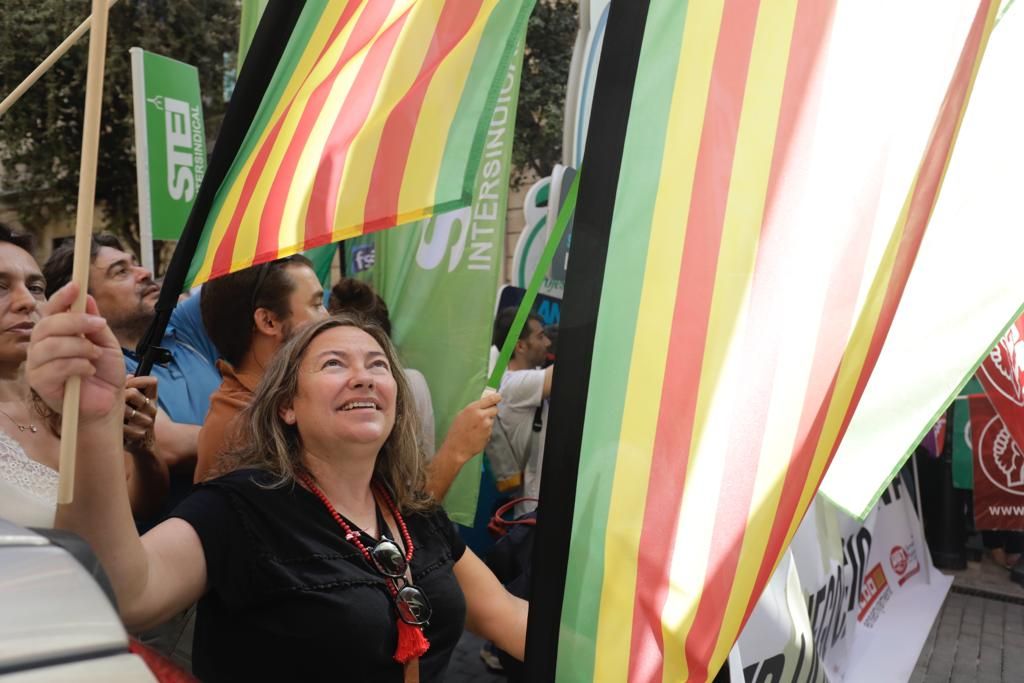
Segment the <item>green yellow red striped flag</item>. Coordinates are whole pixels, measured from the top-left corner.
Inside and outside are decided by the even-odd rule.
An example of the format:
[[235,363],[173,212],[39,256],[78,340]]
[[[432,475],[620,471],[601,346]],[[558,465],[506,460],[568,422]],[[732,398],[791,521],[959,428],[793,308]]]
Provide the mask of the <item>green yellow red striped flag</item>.
[[[942,181],[999,2],[881,4],[856,0],[701,1],[641,0],[612,6],[590,131],[600,130],[602,88],[625,95],[628,114],[617,175],[593,346],[557,651],[557,681],[706,681],[718,671],[806,511],[846,428],[881,349]],[[589,204],[603,200],[592,189],[612,140],[588,141],[573,246],[588,249]],[[615,35],[626,11],[647,12],[635,72],[619,82]],[[555,377],[551,421],[560,416],[560,374],[575,348],[563,347]],[[556,492],[547,475],[563,467],[558,452],[545,454],[543,501]],[[574,286],[570,269],[562,322],[569,324]]]
[[488,123],[483,114],[492,110],[508,65],[532,8],[533,0],[308,0],[300,12],[242,144],[216,193],[187,276],[189,286],[271,259],[467,205],[470,200]]
[[[819,492],[852,515],[865,518],[890,481],[959,394],[981,392],[980,387],[970,388],[970,378],[1011,324],[1024,314],[1024,295],[1018,277],[1020,254],[1024,253],[1024,232],[1020,228],[1020,217],[1024,211],[1024,165],[1020,164],[1024,154],[1024,91],[1016,86],[1024,59],[1024,3],[1003,3],[988,45],[943,186],[920,251],[881,355]],[[971,462],[967,457],[965,470],[969,489]],[[964,440],[954,440],[956,458]],[[954,461],[954,477],[959,487],[959,471]]]

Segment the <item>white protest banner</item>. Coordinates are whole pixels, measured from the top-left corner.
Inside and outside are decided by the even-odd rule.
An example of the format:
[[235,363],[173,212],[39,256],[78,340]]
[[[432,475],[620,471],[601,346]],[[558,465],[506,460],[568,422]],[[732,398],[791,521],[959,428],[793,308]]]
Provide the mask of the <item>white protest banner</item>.
[[952,580],[933,569],[909,494],[901,478],[897,477],[862,524],[820,496],[816,497],[784,558],[756,607],[738,642],[745,683],[764,683],[779,681],[828,681],[832,683],[908,680]]

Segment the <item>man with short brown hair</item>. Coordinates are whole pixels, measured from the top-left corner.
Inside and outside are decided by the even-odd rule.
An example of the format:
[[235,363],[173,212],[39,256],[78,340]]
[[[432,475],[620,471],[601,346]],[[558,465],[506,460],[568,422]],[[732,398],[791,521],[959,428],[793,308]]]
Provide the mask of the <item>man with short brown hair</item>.
[[[170,353],[165,362],[154,364],[151,374],[158,379],[157,400],[159,408],[155,429],[157,455],[171,468],[170,506],[183,497],[191,487],[199,431],[208,411],[210,396],[220,383],[220,376],[215,366],[218,354],[203,325],[199,312],[198,300],[190,297],[175,308],[160,345]],[[133,374],[139,362],[135,349],[155,317],[155,306],[160,290],[150,271],[138,264],[133,254],[126,251],[118,238],[107,233],[93,235],[90,247],[90,264],[88,290],[122,347],[127,371]],[[67,240],[54,250],[44,266],[48,297],[71,280],[73,263],[74,240]]]
[[324,292],[308,258],[298,254],[241,270],[206,283],[200,295],[202,316],[209,334],[223,357],[217,364],[224,380],[211,397],[210,408],[199,434],[197,464],[193,480],[198,482],[217,474],[220,456],[230,449],[236,439],[235,426],[237,415],[251,402],[253,392],[275,352],[303,325],[327,316],[323,303]]

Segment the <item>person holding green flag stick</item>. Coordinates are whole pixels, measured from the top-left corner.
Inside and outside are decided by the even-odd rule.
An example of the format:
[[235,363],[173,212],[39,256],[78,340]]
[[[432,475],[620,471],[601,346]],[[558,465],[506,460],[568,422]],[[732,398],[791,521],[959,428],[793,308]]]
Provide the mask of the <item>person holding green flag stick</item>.
[[576,173],[564,203],[560,209],[556,223],[534,272],[526,292],[519,306],[517,314],[501,347],[498,359],[490,375],[484,391],[484,395],[498,391],[503,376],[512,357],[517,342],[535,302],[545,274],[549,269],[559,244],[574,214],[581,173]]
[[578,188],[579,174],[576,174],[527,290],[517,310],[510,308],[499,311],[494,328],[494,342],[502,347],[484,392],[484,397],[500,391],[503,397],[487,449],[498,492],[524,497],[516,506],[516,516],[533,511],[539,489],[547,422],[547,400],[550,395],[553,366],[538,370],[550,345],[540,319],[532,310],[541,284],[573,214]]

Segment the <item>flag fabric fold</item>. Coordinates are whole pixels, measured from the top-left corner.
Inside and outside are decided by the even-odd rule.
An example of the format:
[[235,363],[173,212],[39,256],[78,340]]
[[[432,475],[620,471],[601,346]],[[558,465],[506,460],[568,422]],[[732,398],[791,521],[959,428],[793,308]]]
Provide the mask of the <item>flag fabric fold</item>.
[[1020,189],[1024,184],[1024,132],[1019,125],[1024,116],[1024,91],[1015,87],[1024,53],[1024,6],[1004,2],[982,64],[937,203],[888,335],[873,372],[820,490],[823,494],[853,516],[863,519],[929,428],[948,407],[992,349],[1024,310],[1024,298],[1016,278],[1024,242],[1020,216],[1024,208]]
[[[705,681],[716,674],[810,504],[878,357],[937,196],[998,3],[935,7],[927,2],[891,4],[797,0],[763,3],[734,0],[692,3],[650,0],[629,109],[595,335],[558,646],[557,681]],[[589,143],[585,176],[600,175],[601,151]],[[584,178],[578,215],[588,200]],[[573,292],[567,281],[565,309]]]
[[239,150],[217,190],[186,279],[189,285],[292,253],[407,222],[469,204],[489,122],[486,115],[492,110],[534,0],[308,0],[302,9]]

